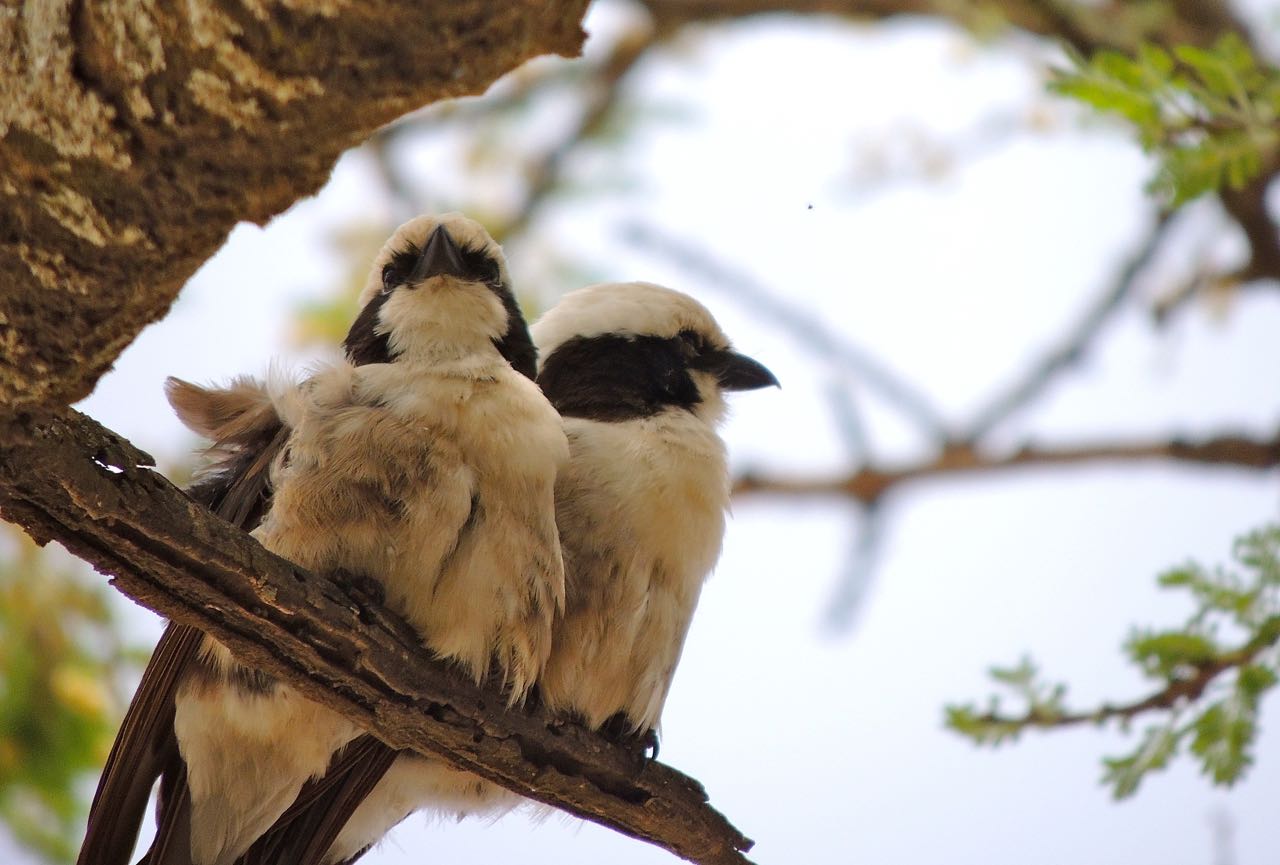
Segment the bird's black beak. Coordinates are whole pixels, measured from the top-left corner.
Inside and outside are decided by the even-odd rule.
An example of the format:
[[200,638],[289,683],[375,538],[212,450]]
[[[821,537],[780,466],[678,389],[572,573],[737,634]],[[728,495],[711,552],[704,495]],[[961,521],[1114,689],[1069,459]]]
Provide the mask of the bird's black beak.
[[470,279],[474,276],[469,273],[459,248],[445,227],[441,225],[436,228],[429,237],[420,257],[409,276],[408,281],[410,285],[416,285],[429,278],[444,275],[448,275],[464,279]]
[[770,386],[780,387],[778,380],[770,370],[754,359],[729,350],[719,350],[708,353],[703,361],[699,366],[714,375],[722,389],[732,391],[741,391],[758,389]]

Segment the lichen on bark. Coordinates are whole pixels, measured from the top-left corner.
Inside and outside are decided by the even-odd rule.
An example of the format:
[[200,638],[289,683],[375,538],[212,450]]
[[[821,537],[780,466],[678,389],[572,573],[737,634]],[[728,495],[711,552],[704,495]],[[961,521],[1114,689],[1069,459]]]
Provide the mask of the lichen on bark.
[[264,222],[323,184],[339,154],[394,118],[440,98],[480,92],[506,71],[539,53],[577,54],[586,0],[422,4],[381,0],[304,3],[297,0],[204,0],[171,4],[150,0],[89,3],[78,0],[48,0],[0,9],[0,404],[9,415],[46,411],[81,399],[144,325],[161,318],[190,274],[217,249],[237,221]]

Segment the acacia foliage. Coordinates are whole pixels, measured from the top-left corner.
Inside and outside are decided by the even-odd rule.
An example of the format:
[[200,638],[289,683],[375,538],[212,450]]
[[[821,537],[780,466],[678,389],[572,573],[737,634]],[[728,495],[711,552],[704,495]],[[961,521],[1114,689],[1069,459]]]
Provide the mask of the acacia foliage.
[[1060,70],[1050,85],[1054,91],[1128,123],[1145,149],[1156,158],[1159,167],[1150,187],[1170,207],[1178,207],[1203,195],[1224,188],[1241,189],[1276,161],[1280,148],[1280,70],[1262,64],[1240,37],[1230,33],[1222,35],[1209,49],[1186,44],[1168,48],[1145,42],[1133,55],[1105,49],[1088,56],[1072,53],[1072,67]]
[[[991,696],[983,708],[973,703],[948,706],[946,725],[978,744],[995,746],[1013,741],[1028,729],[1114,723],[1127,731],[1142,718],[1143,727],[1136,746],[1126,754],[1104,758],[1102,780],[1117,799],[1133,795],[1148,775],[1166,768],[1180,754],[1189,755],[1214,785],[1230,786],[1242,778],[1253,763],[1262,699],[1280,680],[1280,525],[1270,525],[1245,534],[1234,543],[1232,567],[1208,567],[1192,562],[1160,574],[1158,584],[1164,590],[1182,593],[1192,604],[1192,612],[1176,627],[1136,627],[1122,644],[1125,657],[1143,678],[1156,683],[1154,692],[1129,702],[1104,704],[1088,711],[1070,710],[1066,704],[1068,685],[1046,680],[1029,657],[1009,668],[992,668],[990,675],[1004,693]],[[1011,713],[1005,709],[1009,698],[1018,708]]]

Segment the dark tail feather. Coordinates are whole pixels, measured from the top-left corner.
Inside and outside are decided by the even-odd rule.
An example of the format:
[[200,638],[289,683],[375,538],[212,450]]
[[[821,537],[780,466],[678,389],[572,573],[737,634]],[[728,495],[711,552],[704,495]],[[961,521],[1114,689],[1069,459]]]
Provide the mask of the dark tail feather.
[[202,636],[198,630],[171,623],[158,643],[124,719],[105,766],[91,805],[89,818],[77,865],[128,865],[155,781],[178,756],[173,730],[174,707],[173,693],[190,660],[197,652]]
[[[266,833],[258,839],[236,865],[322,865],[324,858],[351,816],[389,769],[399,753],[370,735],[364,735],[349,744],[335,756],[325,775],[304,785],[294,803]],[[341,864],[353,863],[367,852],[368,847]]]
[[139,860],[138,865],[193,865],[191,853],[191,810],[186,768],[180,757],[175,754],[175,759],[162,777],[157,819],[157,833],[148,852]]

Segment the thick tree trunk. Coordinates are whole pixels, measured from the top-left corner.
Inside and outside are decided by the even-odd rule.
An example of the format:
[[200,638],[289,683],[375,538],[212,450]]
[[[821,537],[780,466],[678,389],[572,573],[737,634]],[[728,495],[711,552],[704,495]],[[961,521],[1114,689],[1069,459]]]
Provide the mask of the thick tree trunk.
[[444,4],[380,0],[195,0],[175,4],[154,0],[29,0],[19,8],[10,0],[0,12],[0,405],[12,413],[53,408],[85,397],[141,328],[163,316],[183,284],[241,219],[262,223],[323,184],[339,154],[394,118],[437,99],[480,92],[503,73],[539,53],[577,54],[584,36],[579,25],[587,0],[453,0]]

